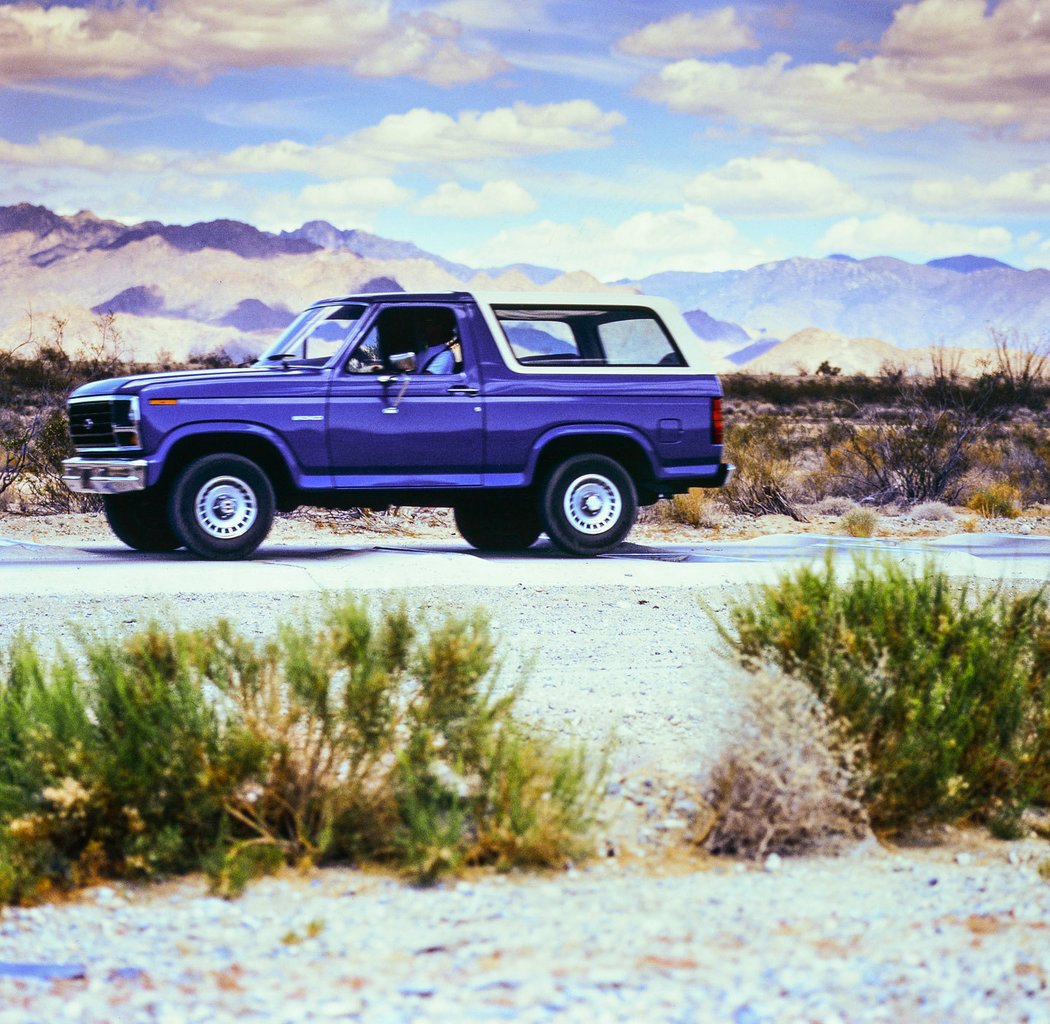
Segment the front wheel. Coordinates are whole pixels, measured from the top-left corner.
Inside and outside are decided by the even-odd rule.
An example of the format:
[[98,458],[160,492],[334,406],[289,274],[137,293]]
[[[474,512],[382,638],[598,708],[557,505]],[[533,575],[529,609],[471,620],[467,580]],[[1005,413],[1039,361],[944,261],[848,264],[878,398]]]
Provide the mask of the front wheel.
[[591,556],[607,552],[619,544],[633,527],[637,514],[637,492],[631,476],[618,462],[606,456],[585,454],[571,457],[553,469],[546,479],[542,490],[540,512],[547,534],[555,545],[567,553],[578,556]]
[[258,465],[246,458],[237,455],[215,454],[196,459],[181,471],[171,492],[170,515],[174,530],[188,549],[203,558],[225,560],[244,558],[255,550],[268,534],[275,513],[275,496],[270,480]]
[[453,511],[457,529],[466,541],[478,550],[497,551],[522,550],[532,545],[538,538],[542,530],[541,523],[529,494],[516,492],[505,496],[486,496],[456,505]]
[[170,524],[166,496],[155,489],[149,490],[103,496],[103,508],[109,526],[118,539],[134,550],[156,553],[174,551],[183,545]]

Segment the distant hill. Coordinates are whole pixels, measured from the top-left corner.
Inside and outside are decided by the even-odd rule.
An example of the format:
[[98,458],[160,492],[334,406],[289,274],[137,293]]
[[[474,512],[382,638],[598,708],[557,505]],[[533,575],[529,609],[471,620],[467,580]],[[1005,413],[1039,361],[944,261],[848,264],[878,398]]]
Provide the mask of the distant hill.
[[461,263],[456,263],[422,249],[410,242],[390,240],[357,229],[341,230],[324,220],[314,220],[291,232],[282,232],[281,237],[306,241],[333,251],[345,250],[366,258],[381,260],[428,260],[464,283],[480,273],[497,276],[515,273],[523,275],[535,284],[543,286],[550,283],[562,274],[562,270],[523,263],[516,263],[500,267],[477,269]]
[[987,347],[990,327],[1037,339],[1050,332],[1050,270],[1021,271],[987,258],[964,256],[919,266],[887,257],[856,260],[838,255],[822,259],[797,258],[759,265],[751,269],[708,273],[668,272],[622,282],[673,300],[684,310],[701,308],[711,317],[741,325],[753,337],[768,335],[785,338],[810,326],[846,336],[879,338],[904,349],[940,344]]
[[815,373],[824,361],[842,373],[874,375],[887,366],[929,373],[933,359],[944,359],[963,374],[976,374],[987,366],[991,353],[988,349],[924,347],[913,349],[903,349],[874,338],[852,338],[809,327],[770,347],[763,353],[740,366],[745,372],[782,374]]
[[728,341],[740,344],[746,344],[749,340],[749,336],[745,330],[738,325],[715,319],[702,310],[685,311],[684,317],[695,334],[704,341]]
[[[913,352],[909,359],[921,362],[927,346],[943,344],[977,349],[988,347],[990,327],[1034,342],[1050,336],[1050,270],[1023,271],[980,255],[959,255],[918,265],[887,257],[859,259],[838,252],[823,259],[794,258],[721,273],[672,271],[606,285],[587,273],[513,262],[496,268],[472,268],[402,242],[316,220],[277,235],[231,219],[181,226],[152,221],[130,226],[83,211],[67,217],[32,203],[0,208],[0,346],[25,340],[30,310],[35,315],[34,332],[54,313],[90,334],[92,318],[113,311],[129,346],[143,359],[158,348],[177,354],[215,344],[235,344],[243,351],[261,350],[297,310],[320,297],[362,291],[485,289],[562,292],[638,291],[665,296],[677,303],[695,333],[709,345],[710,356],[750,368],[790,359],[792,350],[781,347],[800,332],[817,328],[819,345],[840,337],[856,348],[865,338]],[[828,360],[849,361],[837,346]]]
[[1017,270],[1013,267],[993,258],[968,255],[959,256],[929,261],[926,266],[935,268],[951,270],[960,273],[971,273],[982,270],[995,269]]
[[458,279],[467,279],[475,273],[468,266],[452,262],[421,249],[413,243],[386,239],[367,232],[354,229],[341,230],[324,220],[314,220],[291,232],[281,232],[281,238],[306,242],[317,247],[333,251],[348,251],[364,258],[379,260],[427,260],[434,263]]
[[416,246],[356,231],[340,231],[323,221],[304,226],[303,231],[276,235],[237,221],[223,220],[184,226],[151,221],[131,226],[99,218],[87,211],[65,217],[37,205],[0,206],[0,347],[19,345],[32,333],[37,342],[46,343],[53,315],[64,323],[66,343],[72,352],[79,340],[89,344],[97,331],[92,321],[113,312],[127,352],[139,359],[151,359],[163,352],[179,358],[220,348],[242,355],[260,352],[302,307],[321,297],[357,292],[440,291],[472,287],[502,290],[615,291],[581,270],[571,273],[524,264],[478,271],[424,252]]
[[106,248],[117,249],[154,236],[159,237],[181,252],[198,252],[205,249],[228,251],[249,259],[271,258],[275,256],[304,254],[316,251],[321,247],[305,239],[280,237],[237,221],[218,220],[189,226],[165,225],[158,222],[147,222],[128,229],[107,244]]

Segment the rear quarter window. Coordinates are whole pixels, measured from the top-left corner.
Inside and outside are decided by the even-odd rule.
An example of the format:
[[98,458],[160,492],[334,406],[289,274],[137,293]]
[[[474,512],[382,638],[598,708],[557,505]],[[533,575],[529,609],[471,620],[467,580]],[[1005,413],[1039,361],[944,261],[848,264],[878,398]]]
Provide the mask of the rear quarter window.
[[525,366],[553,367],[646,367],[686,365],[666,328],[652,310],[644,308],[603,307],[546,308],[497,306],[494,312],[516,361]]

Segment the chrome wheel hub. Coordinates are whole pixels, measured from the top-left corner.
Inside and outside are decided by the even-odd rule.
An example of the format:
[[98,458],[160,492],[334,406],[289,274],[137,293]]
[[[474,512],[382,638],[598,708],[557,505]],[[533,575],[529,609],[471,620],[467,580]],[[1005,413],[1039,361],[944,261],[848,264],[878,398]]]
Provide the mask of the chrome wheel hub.
[[255,493],[244,481],[232,476],[224,476],[211,479],[199,489],[194,504],[196,522],[204,532],[217,539],[229,539],[241,537],[250,529],[257,519],[258,507]]
[[616,485],[605,476],[593,473],[576,478],[566,489],[563,506],[568,523],[579,532],[589,535],[598,535],[609,531],[619,522],[622,511],[622,498]]

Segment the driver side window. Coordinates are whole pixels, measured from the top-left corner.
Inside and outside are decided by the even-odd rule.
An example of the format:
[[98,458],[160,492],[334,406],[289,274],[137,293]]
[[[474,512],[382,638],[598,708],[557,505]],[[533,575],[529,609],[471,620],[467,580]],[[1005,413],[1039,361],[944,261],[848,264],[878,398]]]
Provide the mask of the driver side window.
[[462,371],[462,357],[456,316],[453,309],[443,306],[406,306],[392,306],[381,311],[374,325],[355,348],[345,366],[346,373],[399,373],[437,375],[453,374]]

